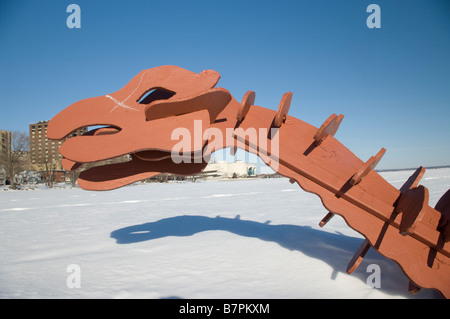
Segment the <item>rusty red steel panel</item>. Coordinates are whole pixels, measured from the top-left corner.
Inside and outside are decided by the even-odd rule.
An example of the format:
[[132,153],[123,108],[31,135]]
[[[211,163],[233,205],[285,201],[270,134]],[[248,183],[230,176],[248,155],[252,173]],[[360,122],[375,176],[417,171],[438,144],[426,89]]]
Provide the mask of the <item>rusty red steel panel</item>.
[[288,115],[293,93],[289,92],[284,94],[276,111],[255,105],[255,92],[248,91],[239,103],[225,88],[216,88],[220,75],[211,69],[196,73],[174,66],[162,66],[142,71],[120,90],[101,96],[85,99],[74,103],[55,116],[48,125],[48,139],[64,139],[78,128],[102,125],[83,135],[69,138],[60,146],[64,168],[68,170],[82,169],[86,164],[128,155],[132,158],[126,162],[98,166],[81,171],[78,185],[87,190],[109,190],[164,173],[180,175],[193,175],[203,171],[212,152],[225,148],[240,148],[260,156],[262,160],[280,174],[297,183],[304,190],[318,195],[329,212],[320,223],[322,227],[336,214],[341,216],[351,228],[363,235],[365,239],[347,267],[349,274],[356,269],[369,248],[396,262],[410,280],[409,290],[415,294],[421,287],[437,289],[445,298],[450,298],[450,190],[445,194],[434,208],[428,205],[428,189],[418,183],[426,170],[420,166],[399,191],[382,178],[374,169],[386,151],[384,148],[364,163],[334,137],[344,116],[333,114],[318,128]]

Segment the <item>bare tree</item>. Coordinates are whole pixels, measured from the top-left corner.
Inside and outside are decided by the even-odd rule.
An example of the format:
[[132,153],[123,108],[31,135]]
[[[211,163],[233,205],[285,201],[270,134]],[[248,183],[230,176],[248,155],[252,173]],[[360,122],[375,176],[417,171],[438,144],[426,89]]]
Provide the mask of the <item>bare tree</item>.
[[6,179],[10,181],[11,186],[12,190],[18,188],[14,179],[15,174],[20,172],[25,169],[29,166],[29,148],[30,144],[28,135],[24,132],[16,131],[11,132],[11,150],[9,150],[4,154],[0,154],[0,165],[5,169],[6,173]]
[[58,166],[58,161],[56,160],[50,160],[52,161],[47,161],[43,164],[44,168],[44,177],[46,184],[49,188],[52,188],[55,181],[55,173]]

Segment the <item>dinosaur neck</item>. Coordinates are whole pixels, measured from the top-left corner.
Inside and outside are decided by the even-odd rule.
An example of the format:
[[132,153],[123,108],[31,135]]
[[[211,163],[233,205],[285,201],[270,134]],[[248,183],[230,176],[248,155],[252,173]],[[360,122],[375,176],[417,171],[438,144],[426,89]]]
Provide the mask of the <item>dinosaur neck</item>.
[[[412,218],[418,220],[415,227],[406,232],[402,231],[405,213],[401,214],[396,212],[400,198],[403,193],[384,180],[373,168],[381,155],[383,150],[366,162],[362,161],[330,134],[317,143],[316,135],[323,130],[288,115],[279,129],[273,125],[277,112],[262,107],[251,105],[244,119],[239,123],[235,117],[241,105],[233,99],[229,106],[218,117],[212,127],[219,129],[223,136],[223,142],[226,147],[243,149],[256,154],[276,172],[289,178],[292,183],[297,182],[301,188],[319,196],[323,204],[330,212],[330,216],[336,214],[342,216],[348,225],[364,235],[369,245],[385,256],[394,260],[400,264],[404,272],[416,283],[423,287],[431,286],[441,291],[444,295],[449,296],[450,278],[432,275],[440,265],[440,261],[450,257],[450,243],[442,239],[442,235],[436,228],[441,216],[440,212],[430,207],[427,201],[416,203],[423,209]],[[395,247],[408,247],[411,253],[397,255]],[[414,196],[415,188],[402,198],[410,204],[409,196]],[[420,274],[408,265],[422,268]],[[434,266],[430,266],[430,255],[432,260]],[[354,176],[360,176],[357,181]]]

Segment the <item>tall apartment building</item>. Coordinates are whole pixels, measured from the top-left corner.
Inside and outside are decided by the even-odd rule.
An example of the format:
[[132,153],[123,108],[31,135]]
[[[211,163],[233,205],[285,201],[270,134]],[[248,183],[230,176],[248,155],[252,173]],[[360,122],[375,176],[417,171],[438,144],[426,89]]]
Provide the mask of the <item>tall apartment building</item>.
[[[47,126],[49,121],[41,121],[34,124],[30,124],[29,128],[30,132],[30,159],[32,164],[57,163],[57,168],[61,168],[61,162],[62,156],[59,152],[59,148],[64,140],[49,140],[47,137]],[[87,132],[87,128],[82,128],[72,133],[72,136],[82,135],[83,133]]]
[[0,130],[0,156],[7,156],[10,151],[11,153],[11,132],[2,130]]

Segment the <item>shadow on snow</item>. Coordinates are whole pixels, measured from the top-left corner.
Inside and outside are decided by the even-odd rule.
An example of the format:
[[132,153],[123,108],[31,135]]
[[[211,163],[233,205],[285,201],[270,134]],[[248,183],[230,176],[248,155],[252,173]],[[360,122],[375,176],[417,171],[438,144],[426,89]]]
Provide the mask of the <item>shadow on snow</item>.
[[[263,223],[247,220],[241,220],[239,215],[234,218],[227,218],[218,216],[214,218],[204,216],[184,215],[167,218],[152,222],[127,227],[116,230],[111,233],[111,237],[115,239],[118,244],[129,244],[172,236],[190,236],[205,231],[226,231],[238,235],[277,243],[282,247],[294,251],[298,251],[308,256],[324,261],[334,269],[330,277],[334,279],[339,272],[345,273],[346,268],[354,253],[361,244],[363,239],[315,229],[308,226],[288,225],[271,225],[269,221]],[[350,275],[362,280],[365,284],[370,273],[366,272],[367,266],[371,264],[379,264],[381,271],[381,288],[384,292],[395,295],[402,295],[406,297],[413,297],[407,291],[409,281],[396,263],[385,258],[371,249],[367,254],[360,266]],[[422,290],[416,297],[423,298],[439,298],[439,294],[431,290]]]

